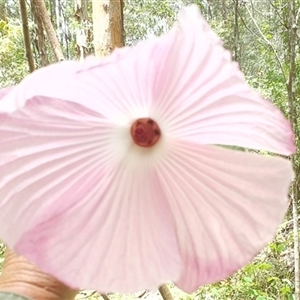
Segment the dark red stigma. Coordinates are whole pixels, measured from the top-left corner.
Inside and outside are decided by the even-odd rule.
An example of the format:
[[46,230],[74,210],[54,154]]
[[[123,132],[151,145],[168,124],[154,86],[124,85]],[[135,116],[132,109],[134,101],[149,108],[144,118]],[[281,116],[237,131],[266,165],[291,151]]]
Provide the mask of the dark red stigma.
[[149,118],[142,118],[137,120],[136,120],[131,127],[131,134],[134,141],[138,146],[145,147],[151,147],[155,145],[158,141],[160,137],[161,133],[161,132],[156,122]]

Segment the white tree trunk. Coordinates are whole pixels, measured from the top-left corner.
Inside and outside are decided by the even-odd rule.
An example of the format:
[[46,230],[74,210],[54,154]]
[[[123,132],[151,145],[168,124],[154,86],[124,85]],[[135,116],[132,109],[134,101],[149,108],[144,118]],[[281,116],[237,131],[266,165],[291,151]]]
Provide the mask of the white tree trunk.
[[94,45],[95,55],[98,57],[102,57],[110,54],[113,49],[113,46],[111,41],[110,22],[110,16],[109,12],[110,0],[101,0],[103,1],[96,0],[92,0],[93,16],[93,23]]

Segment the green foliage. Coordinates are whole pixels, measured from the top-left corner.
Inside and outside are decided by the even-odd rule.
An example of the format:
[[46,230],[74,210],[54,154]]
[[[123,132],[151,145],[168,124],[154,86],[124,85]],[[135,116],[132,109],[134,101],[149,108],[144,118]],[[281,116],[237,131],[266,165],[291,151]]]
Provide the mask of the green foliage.
[[0,69],[0,87],[11,85],[21,81],[28,73],[28,64],[25,55],[25,49],[23,39],[22,27],[18,21],[9,21],[8,23],[1,19],[0,24],[0,60],[1,64]]
[[155,0],[151,1],[143,0],[125,0],[124,18],[125,20],[124,24],[126,35],[126,44],[129,45],[135,44],[139,41],[148,38],[148,37],[159,36],[167,31],[172,25],[176,17],[177,13],[182,5],[181,1],[177,1]]
[[5,249],[6,249],[5,245],[0,239],[0,275],[2,271],[2,267],[4,260]]
[[200,300],[204,299],[217,300],[230,300],[243,299],[248,300],[252,299],[257,300],[293,300],[293,293],[294,289],[293,282],[293,261],[291,261],[290,250],[293,242],[291,236],[286,239],[286,231],[290,231],[290,227],[284,226],[278,232],[275,239],[249,264],[226,280],[200,288],[193,298]]

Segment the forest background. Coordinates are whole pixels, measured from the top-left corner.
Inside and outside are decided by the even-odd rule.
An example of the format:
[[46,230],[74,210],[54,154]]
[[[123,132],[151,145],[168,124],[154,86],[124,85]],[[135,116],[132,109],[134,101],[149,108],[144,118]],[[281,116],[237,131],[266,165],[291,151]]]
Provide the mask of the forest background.
[[[231,51],[233,59],[238,62],[250,85],[261,92],[265,98],[270,99],[290,119],[295,133],[296,143],[299,149],[300,120],[296,112],[300,113],[300,38],[299,34],[300,0],[171,0],[21,0],[0,0],[0,88],[18,83],[29,73],[38,68],[63,60],[81,60],[90,55],[103,56],[109,54],[115,46],[134,45],[139,41],[163,34],[172,26],[180,9],[185,5],[196,3],[211,26],[221,37],[226,48]],[[156,299],[162,298],[209,300],[239,299],[272,300],[300,300],[299,245],[299,234],[300,160],[299,150],[295,156],[289,158],[293,164],[296,175],[290,190],[291,206],[286,218],[280,227],[274,240],[247,266],[226,280],[199,288],[195,293],[188,295],[182,292],[171,283],[164,285],[157,294],[145,290],[133,295],[99,294],[93,291],[82,291],[75,299]],[[0,263],[3,263],[4,244],[0,248]]]

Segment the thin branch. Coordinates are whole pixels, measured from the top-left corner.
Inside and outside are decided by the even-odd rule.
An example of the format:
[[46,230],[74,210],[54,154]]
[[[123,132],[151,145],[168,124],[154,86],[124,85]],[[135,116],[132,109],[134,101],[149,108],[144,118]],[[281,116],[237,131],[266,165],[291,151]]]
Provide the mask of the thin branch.
[[104,293],[101,293],[101,297],[105,300],[110,300],[108,296]]
[[259,35],[255,33],[252,29],[249,28],[251,27],[248,27],[245,21],[244,20],[244,19],[240,13],[239,11],[239,16],[243,24],[247,30],[257,38],[260,43],[261,40],[261,44],[264,44]]
[[285,8],[287,5],[287,4],[282,5],[281,7],[277,7],[271,0],[268,0],[269,4],[275,9],[276,9],[276,10]]
[[[288,227],[294,223],[296,221],[293,219],[286,221],[279,226],[279,229],[282,230],[286,229]],[[297,219],[297,221],[300,221],[300,216],[298,216]]]
[[58,62],[59,61],[63,61],[64,57],[57,37],[54,29],[49,15],[44,0],[32,0],[33,5],[38,9],[42,17],[43,24],[46,31],[55,56]]
[[295,24],[298,24],[298,22],[300,14],[300,7],[299,7],[297,12],[295,20]]
[[253,17],[247,5],[245,5],[245,7],[253,23],[257,29],[260,35],[263,40],[270,48],[274,54],[277,61],[279,65],[283,76],[286,84],[287,84],[288,81],[286,76],[285,73],[283,66],[279,57],[275,49],[271,43],[265,36],[261,30],[257,23]]
[[149,291],[145,290],[138,296],[137,297],[137,298],[141,298]]
[[26,55],[28,61],[29,67],[30,72],[33,72],[35,69],[35,65],[31,47],[31,42],[29,30],[28,21],[27,9],[25,0],[19,0],[21,13],[22,23],[24,40]]

